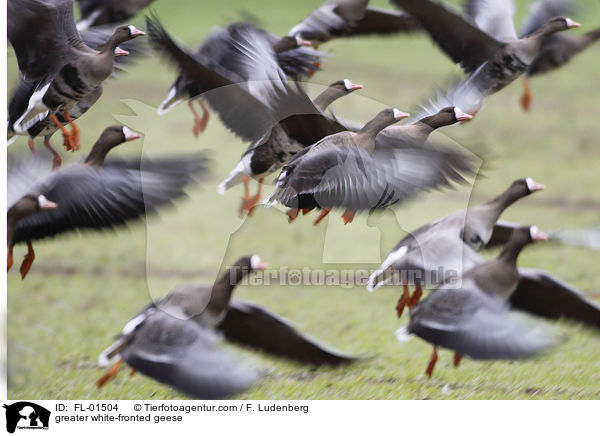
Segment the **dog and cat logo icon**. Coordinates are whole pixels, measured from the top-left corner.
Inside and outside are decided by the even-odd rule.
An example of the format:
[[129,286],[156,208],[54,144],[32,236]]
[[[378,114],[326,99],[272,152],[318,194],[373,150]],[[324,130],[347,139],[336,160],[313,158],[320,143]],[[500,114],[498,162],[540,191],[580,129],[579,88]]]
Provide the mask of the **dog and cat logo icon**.
[[7,405],[3,405],[6,413],[6,430],[10,433],[14,433],[16,429],[48,429],[50,416],[51,412],[43,407],[31,402],[22,401]]

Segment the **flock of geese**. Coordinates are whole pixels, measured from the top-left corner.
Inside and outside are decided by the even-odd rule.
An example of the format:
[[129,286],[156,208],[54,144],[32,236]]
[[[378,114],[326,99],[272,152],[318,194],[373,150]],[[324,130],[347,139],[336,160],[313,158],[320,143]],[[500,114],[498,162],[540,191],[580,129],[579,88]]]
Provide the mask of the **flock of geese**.
[[[75,22],[73,0],[8,0],[8,38],[18,61],[19,80],[9,104],[7,130],[8,142],[25,135],[32,157],[9,160],[7,223],[8,269],[13,265],[13,246],[27,243],[27,252],[19,270],[24,280],[36,256],[31,242],[78,230],[115,228],[151,213],[182,196],[187,188],[207,174],[211,161],[202,153],[138,160],[106,159],[112,148],[141,136],[124,126],[108,126],[82,162],[62,166],[61,155],[51,143],[52,134],[60,130],[66,150],[75,151],[82,147],[76,122],[101,98],[103,83],[131,59],[143,57],[143,39],[179,73],[157,112],[165,114],[180,102],[187,102],[193,117],[192,134],[201,135],[213,111],[229,131],[250,145],[217,190],[222,194],[239,183],[245,184],[240,214],[249,216],[262,200],[262,180],[278,173],[274,190],[263,200],[264,206],[285,205],[289,222],[315,209],[315,226],[331,211],[338,211],[347,225],[357,213],[393,208],[430,190],[452,186],[475,174],[477,167],[470,154],[429,141],[432,131],[458,123],[475,122],[486,98],[522,76],[525,85],[521,105],[528,111],[532,100],[529,78],[561,67],[600,36],[600,29],[574,37],[567,31],[581,25],[565,15],[573,6],[565,0],[536,0],[519,35],[513,23],[513,0],[467,0],[464,13],[435,0],[391,0],[398,10],[371,8],[366,0],[329,0],[281,37],[244,21],[213,30],[195,51],[181,45],[168,32],[154,12],[146,15],[146,30],[122,23],[137,14],[153,0],[79,0],[80,20]],[[423,225],[402,239],[368,280],[369,292],[393,283],[402,288],[396,314],[409,313],[410,322],[396,333],[400,341],[411,333],[434,346],[425,374],[432,376],[439,346],[455,351],[454,366],[465,356],[475,359],[519,359],[539,354],[565,339],[539,318],[566,318],[591,328],[600,328],[600,310],[579,290],[544,271],[517,267],[519,253],[528,245],[549,237],[536,227],[500,221],[503,211],[515,202],[545,188],[527,176],[512,183],[506,190],[482,205],[462,210]],[[220,398],[243,391],[260,379],[260,372],[236,360],[219,347],[221,337],[310,365],[347,365],[359,359],[324,346],[295,329],[291,323],[255,303],[231,299],[232,291],[246,277],[268,267],[257,255],[242,257],[212,285],[180,285],[160,300],[152,302],[127,323],[113,345],[100,354],[99,363],[111,369],[96,383],[100,387],[116,374],[123,360],[137,371],[197,398]],[[384,109],[363,124],[345,120],[326,111],[333,102],[363,88],[347,79],[338,80],[311,101],[302,85],[322,68],[323,45],[335,38],[406,33],[427,33],[444,54],[462,67],[465,76],[404,124],[395,124],[411,115],[394,108]],[[52,155],[51,164],[36,152],[35,141],[39,136]],[[425,281],[440,268],[458,272],[457,277]],[[488,262],[478,252],[497,245],[504,248]],[[250,195],[250,179],[259,181],[258,193]],[[421,300],[425,287],[432,291]]]

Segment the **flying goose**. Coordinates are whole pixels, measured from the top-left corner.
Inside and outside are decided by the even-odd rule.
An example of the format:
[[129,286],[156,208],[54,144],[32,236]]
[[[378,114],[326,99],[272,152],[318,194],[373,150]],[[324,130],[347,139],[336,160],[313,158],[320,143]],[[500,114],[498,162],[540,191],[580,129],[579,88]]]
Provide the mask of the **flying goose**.
[[[33,175],[27,170],[22,171],[20,166],[15,166],[13,173],[9,175],[9,210],[22,197],[29,194],[42,195],[56,204],[56,209],[39,211],[19,220],[9,238],[8,264],[12,264],[12,251],[14,244],[27,241],[28,253],[21,267],[22,278],[26,277],[35,256],[31,241],[50,237],[73,230],[114,228],[127,222],[150,214],[161,206],[169,204],[174,199],[185,194],[183,188],[194,181],[194,177],[206,172],[207,159],[201,155],[151,160],[104,160],[110,150],[120,144],[141,137],[124,126],[112,126],[105,129],[83,163],[75,163],[46,174],[39,172]],[[15,178],[22,180],[15,183],[15,190],[10,188]]]
[[[117,45],[145,34],[133,26],[119,26],[100,50],[93,50],[84,43],[76,29],[73,14],[73,0],[55,0],[51,2],[44,2],[37,0],[12,0],[8,4],[8,38],[16,53],[20,73],[26,81],[35,83],[35,90],[31,95],[26,108],[13,125],[14,132],[23,133],[34,124],[48,116],[62,132],[68,149],[79,149],[79,130],[72,120],[69,112],[77,102],[96,90],[99,85],[112,74],[115,56],[128,54]],[[70,134],[56,116],[59,111],[67,122],[72,124],[72,130]],[[30,29],[36,29],[36,34],[45,36],[31,38]]]
[[414,334],[433,345],[432,355],[425,372],[427,376],[431,377],[438,358],[437,346],[454,350],[454,366],[458,366],[464,355],[481,360],[526,358],[540,353],[557,344],[561,339],[540,323],[520,313],[511,312],[507,302],[519,283],[519,271],[517,267],[517,258],[520,252],[527,244],[548,238],[545,234],[534,226],[520,228],[515,230],[504,248],[496,258],[473,267],[460,276],[433,290],[429,296],[410,310],[410,321],[406,329],[408,333]]
[[[286,320],[255,303],[231,299],[234,290],[251,272],[267,268],[258,255],[243,257],[225,271],[221,277],[211,286],[195,284],[177,286],[166,296],[150,304],[126,324],[117,340],[99,356],[99,365],[112,368],[96,383],[100,387],[116,374],[121,364],[121,358],[137,370],[136,362],[127,357],[132,354],[141,354],[144,350],[135,350],[135,345],[140,334],[144,335],[142,328],[150,317],[158,311],[185,319],[187,323],[192,323],[203,329],[216,330],[224,334],[225,338],[240,344],[254,347],[269,353],[312,365],[338,365],[353,362],[355,358],[343,354],[322,345],[298,331]],[[162,372],[160,364],[163,360],[177,362],[173,357],[184,352],[176,346],[164,351],[162,358],[152,362],[145,362],[145,374],[181,389],[168,377],[169,371],[160,378],[155,377]],[[191,357],[183,360],[183,365],[193,367],[198,365]],[[145,348],[153,349],[161,346],[145,339]],[[192,372],[184,368],[177,371]],[[202,352],[196,359],[202,359]],[[182,342],[179,347],[186,346]]]
[[512,19],[514,8],[511,0],[470,0],[467,6],[471,20],[462,16],[435,0],[390,0],[396,5],[404,10],[416,19],[430,35],[433,40],[454,62],[458,63],[468,76],[460,88],[469,89],[469,94],[474,94],[473,89],[479,91],[480,99],[472,102],[470,107],[459,105],[470,114],[474,114],[480,108],[483,98],[501,90],[525,72],[536,56],[548,36],[581,25],[566,17],[553,17],[526,37],[518,40]]

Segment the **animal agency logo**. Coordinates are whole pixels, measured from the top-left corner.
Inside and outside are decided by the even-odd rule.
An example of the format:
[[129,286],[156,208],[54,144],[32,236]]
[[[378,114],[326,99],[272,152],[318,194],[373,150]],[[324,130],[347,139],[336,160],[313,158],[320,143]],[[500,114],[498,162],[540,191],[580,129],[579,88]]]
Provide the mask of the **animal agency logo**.
[[9,433],[14,433],[16,429],[26,429],[28,430],[41,429],[48,430],[49,422],[51,412],[43,407],[31,402],[22,401],[7,405],[2,405],[6,410],[6,428]]

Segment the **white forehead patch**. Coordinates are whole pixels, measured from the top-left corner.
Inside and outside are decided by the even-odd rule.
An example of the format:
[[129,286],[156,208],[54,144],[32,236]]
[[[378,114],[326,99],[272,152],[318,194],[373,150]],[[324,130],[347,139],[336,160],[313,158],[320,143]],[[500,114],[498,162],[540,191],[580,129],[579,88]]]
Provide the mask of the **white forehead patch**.
[[253,269],[257,269],[259,266],[261,262],[261,260],[259,256],[257,255],[253,255],[251,258],[251,268]]
[[537,226],[531,226],[530,229],[530,236],[532,240],[536,240],[537,235],[539,234],[539,230]]
[[526,183],[529,190],[532,191],[533,191],[534,187],[536,184],[536,183],[532,178],[528,177],[526,179]]
[[350,90],[353,84],[352,83],[349,79],[344,79],[343,82],[344,82],[344,86],[346,90]]

